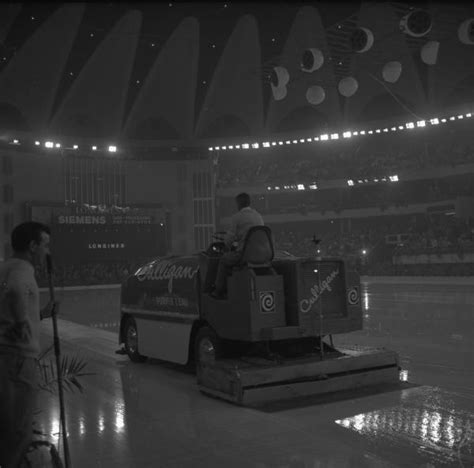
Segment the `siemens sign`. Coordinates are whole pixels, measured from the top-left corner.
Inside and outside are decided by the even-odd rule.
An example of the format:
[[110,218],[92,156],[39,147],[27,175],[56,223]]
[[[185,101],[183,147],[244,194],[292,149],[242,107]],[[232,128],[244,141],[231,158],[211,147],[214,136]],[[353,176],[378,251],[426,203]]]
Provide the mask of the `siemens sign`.
[[59,224],[96,224],[103,225],[107,222],[105,216],[89,216],[91,215],[84,216],[80,216],[74,215],[68,216],[60,215],[57,219]]

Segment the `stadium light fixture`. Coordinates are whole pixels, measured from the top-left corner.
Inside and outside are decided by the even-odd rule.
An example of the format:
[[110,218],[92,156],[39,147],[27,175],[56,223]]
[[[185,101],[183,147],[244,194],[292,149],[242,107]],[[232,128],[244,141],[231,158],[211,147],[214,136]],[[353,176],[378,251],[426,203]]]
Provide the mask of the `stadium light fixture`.
[[376,129],[375,132],[377,133],[381,133],[381,130],[380,129]]
[[293,144],[297,144],[299,142],[297,140],[293,140],[292,142]]
[[222,146],[221,150],[222,149],[223,150],[227,150],[227,146]]
[[283,141],[279,141],[278,144],[281,146],[284,144]]
[[242,145],[242,149],[249,149],[250,145],[247,143],[243,144]]
[[48,148],[52,148],[54,147],[54,143],[50,141],[46,141],[48,142],[45,142],[45,147]]
[[234,149],[234,146],[233,145],[229,145],[228,149]]
[[271,189],[270,185],[269,187],[268,185],[267,190],[270,191]]
[[434,119],[430,119],[431,126],[432,125],[438,125],[439,123],[439,119],[437,118],[432,118]]
[[19,140],[17,139],[15,139],[11,142],[14,144],[19,144]]
[[360,130],[360,135],[365,135],[366,133],[365,129],[364,131],[363,129],[361,132]]
[[288,145],[292,143],[291,142],[290,140],[286,140],[288,141],[284,141],[286,142],[284,143]]
[[38,146],[40,145],[40,142],[39,141],[35,141],[35,145]]
[[384,132],[388,132],[389,131],[388,128],[384,128],[383,131]]
[[372,134],[371,135],[374,133],[372,132],[374,131],[370,130],[369,129],[368,134]]
[[343,133],[343,138],[351,138],[352,134],[350,131],[347,131]]
[[280,187],[279,186],[275,186],[275,190],[280,190]]
[[239,145],[235,145],[236,150],[237,149],[240,149],[242,147]]
[[97,150],[97,146],[92,146],[92,150],[95,151]]
[[471,118],[472,116],[472,114],[471,113],[467,113],[465,116],[468,118]]
[[262,146],[266,148],[270,147],[270,143],[268,142],[264,142],[263,141]]
[[454,121],[455,119],[454,115],[453,117],[452,115],[449,119],[450,121]]
[[305,143],[305,139],[300,139],[299,142],[301,143]]
[[297,190],[305,190],[305,185],[303,184],[297,184]]
[[308,142],[312,142],[312,139],[311,138],[307,138],[306,141]]
[[60,148],[61,146],[61,144],[60,143],[56,143],[55,146],[56,148]]
[[400,130],[404,130],[405,127],[401,125],[397,128]]
[[446,120],[448,119],[445,118],[441,119],[442,124],[443,123],[446,123],[448,121]]
[[326,134],[324,134],[320,136],[320,140],[323,141],[327,141],[329,138],[330,137]]
[[362,255],[365,255],[363,256],[367,255],[367,250],[365,249],[362,250]]
[[426,124],[425,120],[420,120],[422,121],[417,121],[417,127],[425,127],[426,125]]
[[390,181],[393,182],[398,182],[399,180],[398,175],[392,175],[394,176],[389,176]]
[[335,140],[339,139],[339,134],[337,133],[333,133],[335,134],[331,134],[331,140]]
[[309,189],[314,190],[318,189],[317,188],[317,185],[314,181],[313,183],[309,185]]
[[349,186],[354,186],[354,181],[352,180],[347,180],[348,187]]
[[209,151],[213,151],[215,149],[213,147],[209,147],[208,149]]
[[111,145],[108,147],[108,151],[111,152],[117,152],[117,147],[113,145]]
[[321,139],[318,137],[314,137],[314,141],[318,141]]
[[272,142],[272,146],[276,146],[277,144],[277,142]]
[[462,119],[465,117],[462,115],[458,115],[457,117],[458,119]]
[[76,150],[78,149],[78,145],[73,145],[73,149]]
[[398,129],[396,127],[392,127],[391,130],[391,131],[395,131]]
[[217,150],[220,150],[220,148],[221,147],[217,146],[216,145],[215,150],[219,151]]
[[412,122],[407,122],[409,123],[405,123],[407,124],[405,125],[407,129],[414,129],[415,127],[414,123]]
[[260,145],[258,144],[260,143],[253,143],[252,146],[253,149],[258,149]]
[[358,134],[358,131],[356,131],[351,134],[354,136],[358,136],[359,132]]

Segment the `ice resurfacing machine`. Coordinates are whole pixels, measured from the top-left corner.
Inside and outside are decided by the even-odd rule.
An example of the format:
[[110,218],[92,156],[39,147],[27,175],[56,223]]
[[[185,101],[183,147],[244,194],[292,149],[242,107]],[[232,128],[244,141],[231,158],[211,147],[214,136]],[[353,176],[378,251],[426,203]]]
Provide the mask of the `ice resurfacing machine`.
[[173,256],[155,259],[140,268],[123,283],[121,297],[121,322],[119,340],[132,361],[143,361],[147,356],[183,364],[195,362],[198,387],[204,393],[243,405],[250,405],[382,384],[399,383],[399,362],[396,352],[383,349],[334,349],[332,336],[362,329],[361,289],[358,273],[347,270],[344,261],[336,258],[296,257],[290,255],[274,256],[271,232],[268,227],[259,226],[251,229],[247,235],[241,260],[227,279],[227,299],[215,299],[209,293],[223,249],[221,240],[212,243],[206,251],[190,256]]

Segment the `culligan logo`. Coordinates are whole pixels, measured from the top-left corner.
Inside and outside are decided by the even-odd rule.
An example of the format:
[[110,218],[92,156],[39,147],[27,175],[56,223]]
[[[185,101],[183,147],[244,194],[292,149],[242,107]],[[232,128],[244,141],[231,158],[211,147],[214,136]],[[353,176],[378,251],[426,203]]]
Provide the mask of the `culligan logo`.
[[178,279],[193,279],[198,271],[197,267],[181,265],[177,265],[167,260],[165,260],[142,267],[137,271],[135,275],[139,281],[143,281],[147,280],[154,281],[168,280],[168,291],[171,295],[173,288],[173,280]]
[[331,285],[336,277],[339,273],[339,268],[331,272],[321,283],[317,283],[312,286],[310,290],[311,296],[306,299],[300,300],[300,310],[302,313],[306,313],[310,311],[313,305],[325,291],[332,291]]

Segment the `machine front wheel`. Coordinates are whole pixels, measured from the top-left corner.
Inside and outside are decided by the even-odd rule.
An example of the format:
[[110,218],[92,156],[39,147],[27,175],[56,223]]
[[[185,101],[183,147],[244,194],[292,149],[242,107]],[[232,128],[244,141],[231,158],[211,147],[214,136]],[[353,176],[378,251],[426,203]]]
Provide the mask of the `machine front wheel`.
[[124,336],[125,349],[131,361],[136,362],[143,362],[146,360],[146,356],[141,355],[138,351],[138,333],[136,323],[133,318],[128,318],[125,324],[123,337]]
[[222,345],[221,341],[215,332],[209,326],[204,326],[199,329],[196,335],[194,343],[195,349],[195,357],[196,365],[198,366],[202,363],[213,363],[222,356]]

